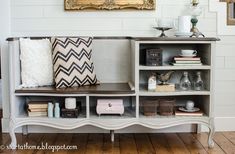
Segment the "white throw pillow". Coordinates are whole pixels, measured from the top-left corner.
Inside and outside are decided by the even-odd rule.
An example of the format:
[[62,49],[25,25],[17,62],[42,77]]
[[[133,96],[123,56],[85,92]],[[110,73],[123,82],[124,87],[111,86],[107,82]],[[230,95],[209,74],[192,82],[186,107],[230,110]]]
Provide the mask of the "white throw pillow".
[[52,47],[50,42],[49,39],[34,40],[26,39],[20,39],[20,48],[21,52],[20,56],[21,62],[21,71],[22,87],[33,87],[51,85],[53,84],[53,73],[52,52]]

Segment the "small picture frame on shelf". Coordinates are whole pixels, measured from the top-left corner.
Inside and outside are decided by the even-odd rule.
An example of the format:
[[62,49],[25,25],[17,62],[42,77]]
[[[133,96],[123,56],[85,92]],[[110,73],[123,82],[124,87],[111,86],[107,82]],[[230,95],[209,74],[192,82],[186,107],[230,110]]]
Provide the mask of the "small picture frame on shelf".
[[163,50],[159,48],[154,48],[156,49],[146,49],[146,66],[162,66],[162,60],[163,62],[162,54]]

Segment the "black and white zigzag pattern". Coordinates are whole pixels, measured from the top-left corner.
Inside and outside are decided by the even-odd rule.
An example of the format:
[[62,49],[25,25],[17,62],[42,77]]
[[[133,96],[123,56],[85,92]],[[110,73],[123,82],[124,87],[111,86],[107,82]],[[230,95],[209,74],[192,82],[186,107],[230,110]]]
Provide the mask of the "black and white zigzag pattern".
[[94,71],[94,67],[93,63],[91,59],[92,49],[92,39],[91,37],[83,38],[73,37],[75,38],[52,38],[53,57],[54,73],[56,85],[56,88],[70,87],[87,85],[96,84],[97,81],[96,76]]

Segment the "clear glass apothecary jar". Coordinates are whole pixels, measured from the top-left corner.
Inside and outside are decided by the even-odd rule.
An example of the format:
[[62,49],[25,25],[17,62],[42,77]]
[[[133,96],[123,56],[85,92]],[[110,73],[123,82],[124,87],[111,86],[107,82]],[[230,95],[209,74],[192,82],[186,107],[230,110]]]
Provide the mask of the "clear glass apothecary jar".
[[189,77],[188,72],[186,71],[184,71],[182,76],[180,80],[180,86],[179,84],[180,90],[188,91],[186,90],[191,90],[192,89],[192,85],[190,80]]
[[195,90],[199,91],[204,90],[204,83],[201,76],[201,72],[199,70],[198,72],[197,70],[195,79],[193,83],[194,90]]

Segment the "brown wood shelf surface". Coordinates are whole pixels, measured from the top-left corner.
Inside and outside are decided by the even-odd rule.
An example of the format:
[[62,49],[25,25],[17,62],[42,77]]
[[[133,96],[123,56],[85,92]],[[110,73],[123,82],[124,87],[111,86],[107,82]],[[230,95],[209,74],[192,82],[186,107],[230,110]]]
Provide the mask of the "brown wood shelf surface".
[[16,95],[17,94],[32,93],[40,93],[59,94],[132,94],[136,92],[132,90],[131,90],[128,83],[102,83],[98,85],[95,85],[87,86],[68,88],[59,88],[61,89],[56,88],[53,86],[38,87],[32,88],[24,88],[15,90]]

